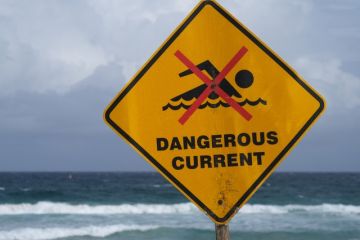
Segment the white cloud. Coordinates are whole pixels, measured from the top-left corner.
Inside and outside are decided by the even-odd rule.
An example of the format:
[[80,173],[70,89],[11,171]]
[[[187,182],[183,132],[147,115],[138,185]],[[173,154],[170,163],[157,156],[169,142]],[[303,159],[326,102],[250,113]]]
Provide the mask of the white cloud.
[[[167,1],[155,1],[150,4],[147,0],[123,1],[96,1],[91,0],[87,1],[49,1],[31,2],[1,1],[0,6],[0,48],[2,55],[0,59],[0,95],[14,94],[19,91],[25,91],[41,93],[52,91],[59,93],[68,92],[75,85],[91,76],[98,67],[116,61],[123,65],[127,76],[133,75],[135,67],[141,65],[145,58],[145,54],[151,54],[151,49],[144,46],[150,46],[149,42],[156,47],[161,41],[166,31],[155,25],[159,18],[169,19],[174,17],[174,13],[182,13],[189,10],[193,2],[189,0]],[[148,45],[143,42],[148,41]]]
[[264,0],[260,1],[248,0],[244,0],[240,1],[223,1],[224,5],[228,7],[229,11],[236,15],[239,19],[241,21],[257,34],[266,40],[271,42],[276,39],[281,41],[283,43],[304,31],[308,23],[308,17],[314,9],[313,1],[309,0],[294,0],[290,1],[286,0]]
[[337,111],[344,108],[349,109],[360,107],[360,78],[343,70],[341,60],[332,58],[301,57],[296,61],[295,66],[314,87],[324,94],[328,102],[330,112]]
[[[145,0],[109,0],[55,1],[30,2],[2,1],[0,9],[0,87],[0,95],[15,94],[20,91],[43,93],[50,92],[65,93],[78,86],[80,82],[87,81],[100,68],[107,65],[122,66],[121,74],[125,76],[124,82],[129,79],[196,3],[192,0],[178,0],[174,1],[162,0],[151,1]],[[323,7],[312,0],[301,1],[297,0],[266,0],[262,1],[244,0],[242,1],[221,1],[228,9],[286,59],[294,63],[305,76],[326,95],[334,107],[343,106],[349,108],[358,107],[359,77],[345,71],[342,67],[345,57],[351,57],[352,61],[359,61],[359,56],[355,54],[358,44],[357,32],[358,26],[353,22],[345,28],[330,26],[324,21],[331,12],[319,11]],[[331,1],[327,9],[348,12],[352,8],[334,7],[339,5]],[[305,57],[299,59],[298,56],[308,56],[310,51],[317,58]],[[344,44],[337,46],[337,39],[341,39]],[[349,45],[355,50],[348,52]],[[319,31],[321,27],[330,31]],[[342,17],[338,22],[345,22]],[[345,99],[344,95],[351,99]]]
[[[17,5],[14,1],[2,2],[2,4],[7,11],[0,16],[0,44],[1,52],[7,57],[0,60],[0,93],[5,94],[15,93],[18,91],[26,91],[43,93],[47,91],[66,92],[75,84],[91,74],[97,66],[104,64],[108,60],[100,46],[93,42],[92,35],[96,34],[83,25],[92,15],[90,12],[83,17],[70,9],[73,5],[62,4],[57,4],[53,1],[43,2],[39,5],[32,3],[22,2],[21,6]],[[74,5],[75,8],[79,9],[83,8],[85,13],[90,10],[81,4]]]

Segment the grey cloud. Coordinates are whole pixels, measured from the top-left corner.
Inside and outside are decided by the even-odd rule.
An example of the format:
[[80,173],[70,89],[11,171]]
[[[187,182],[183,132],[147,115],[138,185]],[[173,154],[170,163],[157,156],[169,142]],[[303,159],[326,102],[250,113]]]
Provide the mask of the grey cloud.
[[[0,170],[150,170],[149,166],[126,144],[103,123],[102,114],[105,107],[121,88],[164,40],[194,5],[192,0],[180,0],[174,1],[162,0],[106,1],[5,1],[0,2],[0,113]],[[300,1],[276,0],[246,1],[220,1],[236,16],[275,50],[328,99],[328,110],[280,168],[284,170],[360,170],[358,143],[360,113],[359,92],[360,73],[358,68],[360,47],[358,36],[360,22],[358,11],[360,5],[359,1],[347,1],[340,3],[336,1]]]
[[2,109],[0,121],[1,170],[34,170],[38,171],[55,170],[93,170],[117,170],[126,171],[139,169],[141,170],[150,169],[129,146],[119,139],[103,122],[102,113],[106,106],[122,86],[123,77],[121,73],[122,67],[117,64],[113,63],[108,65],[98,67],[92,76],[81,82],[70,91],[64,94],[59,94],[55,92],[39,93],[22,92],[12,96],[0,97],[0,108]]

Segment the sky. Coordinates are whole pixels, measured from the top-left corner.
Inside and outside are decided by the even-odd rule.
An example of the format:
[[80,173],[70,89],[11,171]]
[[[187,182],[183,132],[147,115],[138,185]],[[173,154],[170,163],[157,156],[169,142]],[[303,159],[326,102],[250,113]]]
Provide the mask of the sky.
[[[106,106],[196,4],[195,0],[103,0],[51,1],[0,0],[0,171],[149,171],[153,169],[103,122],[102,115]],[[285,60],[305,79],[327,99],[327,108],[325,113],[281,165],[279,171],[360,171],[360,14],[360,0],[226,0],[218,1]]]

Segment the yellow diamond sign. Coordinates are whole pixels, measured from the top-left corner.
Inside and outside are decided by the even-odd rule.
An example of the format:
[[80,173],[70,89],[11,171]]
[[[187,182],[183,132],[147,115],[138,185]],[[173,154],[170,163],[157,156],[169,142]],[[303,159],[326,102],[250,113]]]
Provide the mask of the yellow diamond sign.
[[214,1],[202,1],[179,26],[111,103],[105,113],[105,121],[167,179],[188,198],[217,223],[227,223],[236,212],[264,182],[309,128],[324,109],[324,102],[320,95],[303,80],[275,53],[244,26]]

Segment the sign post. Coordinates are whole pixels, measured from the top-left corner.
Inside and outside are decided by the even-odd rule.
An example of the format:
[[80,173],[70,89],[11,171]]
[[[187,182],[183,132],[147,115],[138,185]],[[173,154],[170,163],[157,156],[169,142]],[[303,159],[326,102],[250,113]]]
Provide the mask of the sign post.
[[229,239],[228,224],[231,219],[273,172],[319,117],[325,108],[325,103],[322,97],[283,60],[254,34],[215,1],[209,0],[200,2],[114,99],[104,113],[105,122],[126,141],[172,184],[202,211],[207,214],[216,225],[216,234],[218,239]]
[[215,224],[216,240],[230,240],[229,226],[226,224]]

